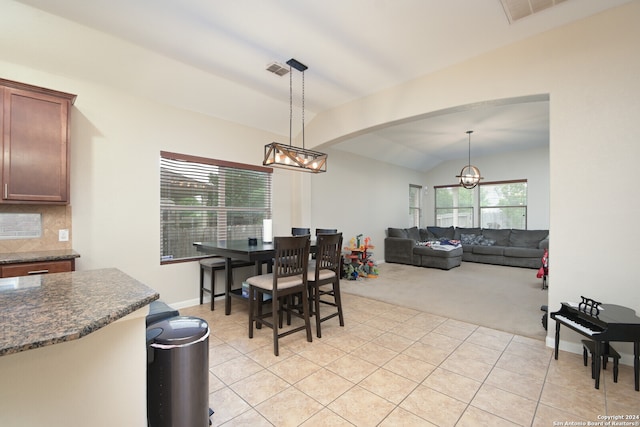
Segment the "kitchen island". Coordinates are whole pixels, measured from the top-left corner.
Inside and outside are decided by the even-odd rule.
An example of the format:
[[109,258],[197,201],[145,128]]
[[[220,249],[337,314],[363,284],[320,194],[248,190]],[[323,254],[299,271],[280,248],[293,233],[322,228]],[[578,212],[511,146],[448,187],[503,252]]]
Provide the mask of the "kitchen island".
[[159,297],[157,292],[115,268],[0,279],[0,403],[0,426],[110,426],[115,425],[146,426],[146,333],[145,318],[148,311],[147,305]]

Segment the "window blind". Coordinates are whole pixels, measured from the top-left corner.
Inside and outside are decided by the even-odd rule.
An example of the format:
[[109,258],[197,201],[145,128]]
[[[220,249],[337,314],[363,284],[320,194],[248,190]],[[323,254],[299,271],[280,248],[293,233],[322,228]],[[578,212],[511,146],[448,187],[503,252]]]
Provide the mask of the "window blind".
[[263,167],[162,151],[160,161],[160,176],[161,200],[160,204],[161,226],[161,263],[195,258],[203,256],[193,246],[193,242],[245,239],[249,237],[261,237],[263,219],[271,219],[272,179],[272,169]]

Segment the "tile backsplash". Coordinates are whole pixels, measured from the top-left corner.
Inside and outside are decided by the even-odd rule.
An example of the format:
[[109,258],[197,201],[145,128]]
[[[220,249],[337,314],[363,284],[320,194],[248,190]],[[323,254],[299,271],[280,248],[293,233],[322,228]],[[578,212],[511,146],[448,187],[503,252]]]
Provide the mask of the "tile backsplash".
[[[9,253],[53,250],[72,249],[72,229],[71,206],[67,205],[58,206],[56,205],[30,205],[8,204],[6,205],[0,205],[0,212],[5,213],[40,213],[42,216],[42,237],[29,239],[0,240],[0,253]],[[69,241],[62,242],[58,241],[58,231],[61,229],[69,229]]]

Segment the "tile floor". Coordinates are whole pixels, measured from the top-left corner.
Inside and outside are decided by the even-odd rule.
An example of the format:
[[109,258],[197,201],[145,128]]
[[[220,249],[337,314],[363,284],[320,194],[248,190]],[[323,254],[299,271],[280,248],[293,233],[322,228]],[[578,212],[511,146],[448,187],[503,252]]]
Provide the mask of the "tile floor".
[[305,332],[295,333],[280,340],[280,357],[274,357],[271,332],[269,328],[257,329],[253,339],[248,338],[247,304],[234,299],[231,315],[225,317],[223,301],[216,301],[216,311],[210,311],[208,304],[182,309],[180,314],[200,317],[208,321],[211,329],[209,363],[210,406],[216,411],[211,418],[214,426],[531,426],[584,425],[600,421],[607,415],[640,415],[640,393],[633,390],[633,369],[621,364],[618,383],[613,383],[610,363],[598,390],[594,389],[589,367],[583,366],[582,355],[561,352],[557,361],[553,359],[553,351],[540,341],[344,293],[345,327],[340,327],[337,318],[322,323],[322,338],[307,342]]

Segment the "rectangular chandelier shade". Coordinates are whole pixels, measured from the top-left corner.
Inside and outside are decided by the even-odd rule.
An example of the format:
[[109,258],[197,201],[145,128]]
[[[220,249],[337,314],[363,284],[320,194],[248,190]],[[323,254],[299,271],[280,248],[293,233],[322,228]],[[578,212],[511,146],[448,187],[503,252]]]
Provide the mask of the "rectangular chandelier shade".
[[308,172],[313,173],[317,173],[326,172],[327,164],[327,154],[303,148],[273,142],[265,146],[265,152],[263,165],[268,166]]

